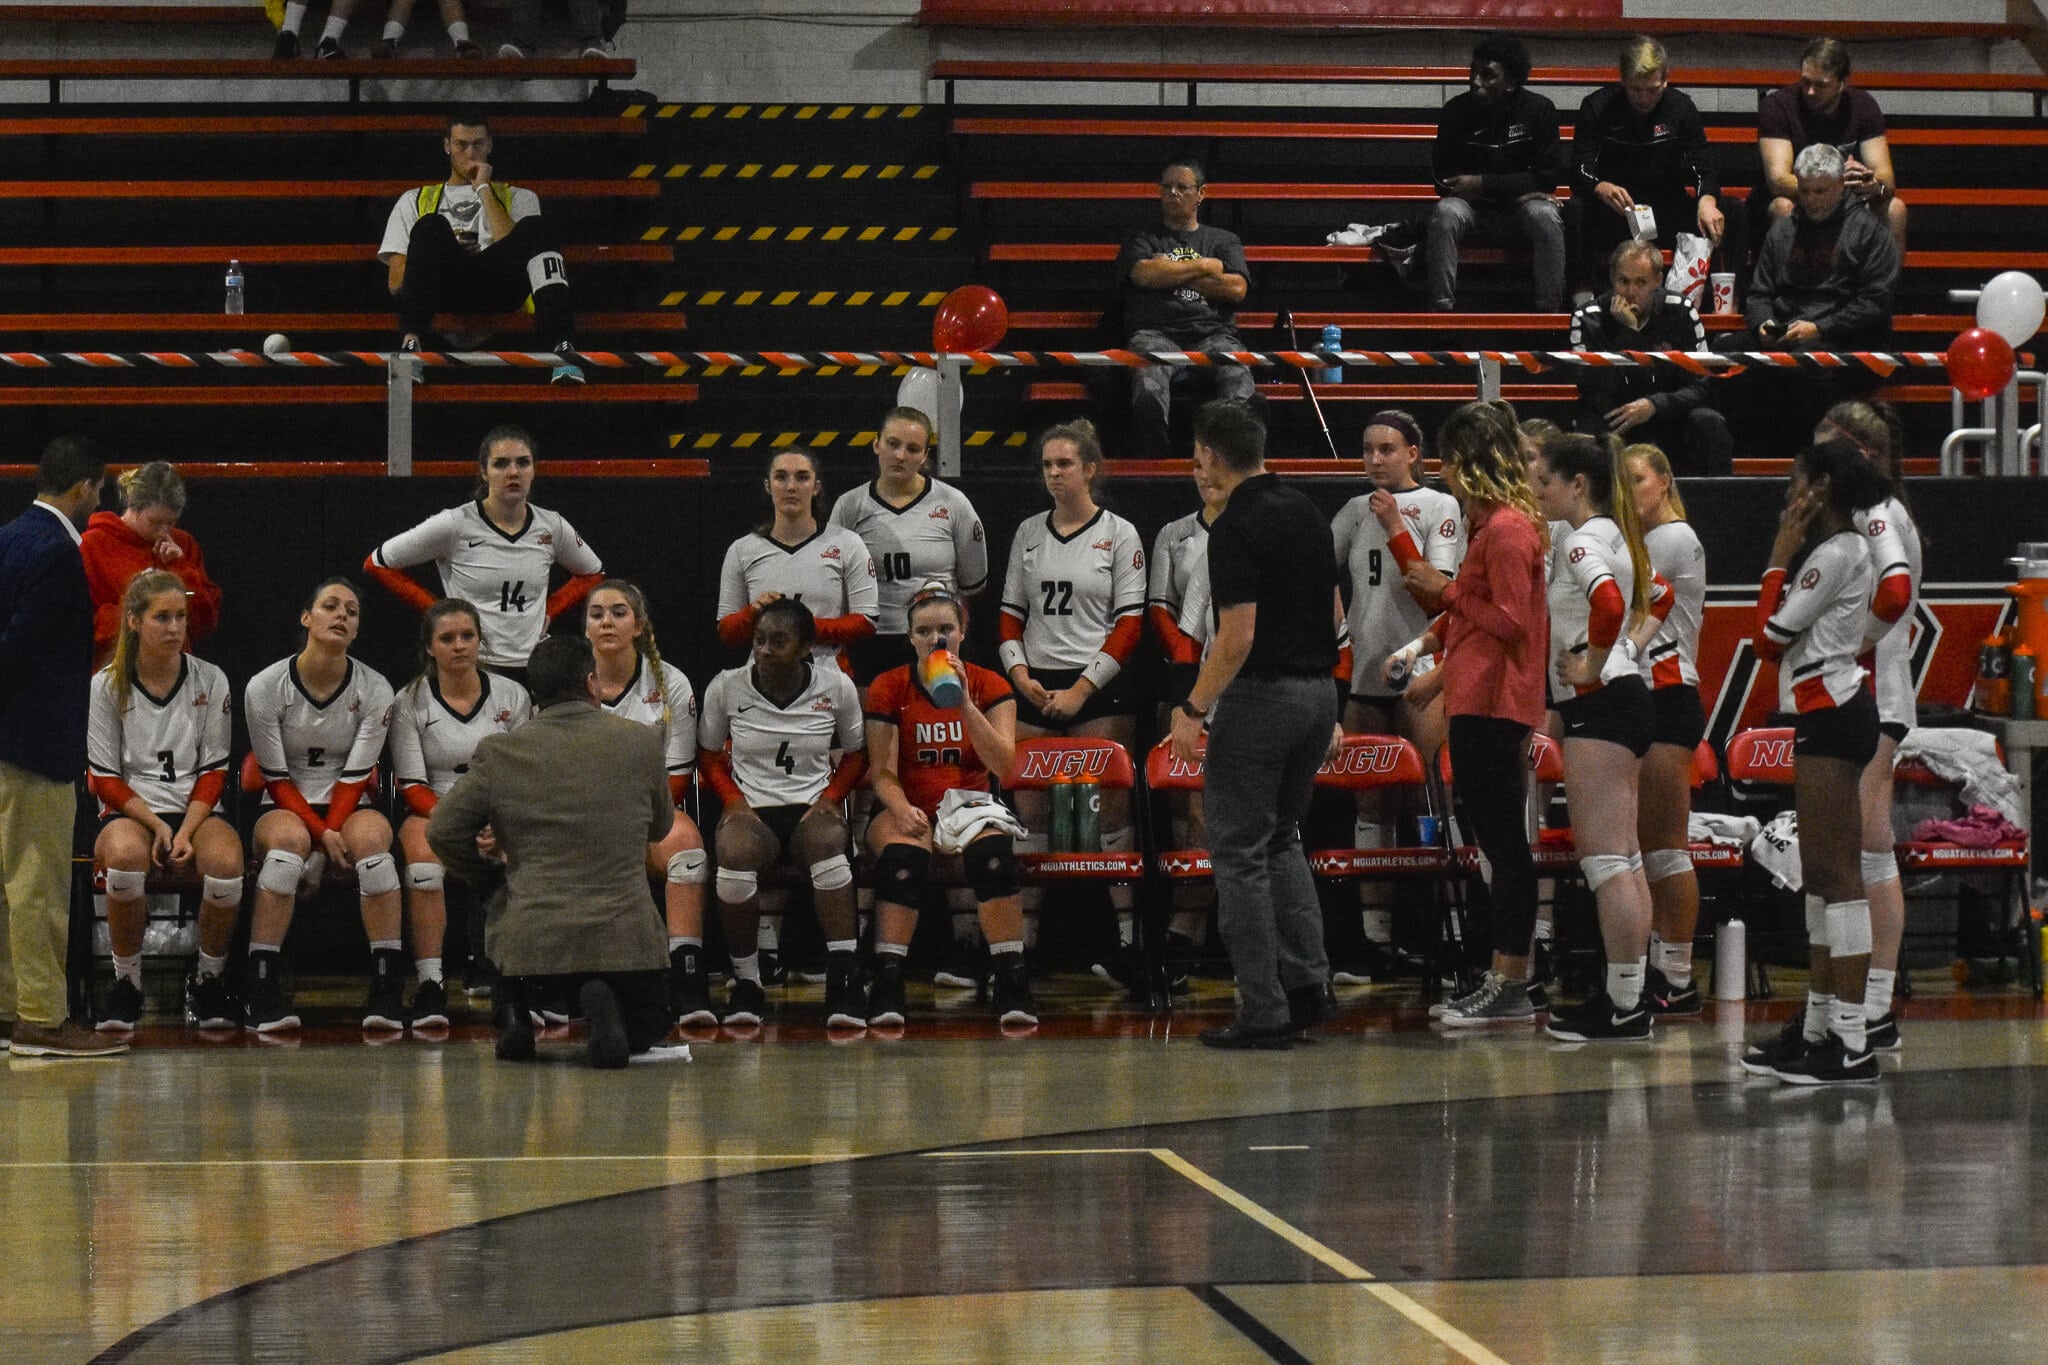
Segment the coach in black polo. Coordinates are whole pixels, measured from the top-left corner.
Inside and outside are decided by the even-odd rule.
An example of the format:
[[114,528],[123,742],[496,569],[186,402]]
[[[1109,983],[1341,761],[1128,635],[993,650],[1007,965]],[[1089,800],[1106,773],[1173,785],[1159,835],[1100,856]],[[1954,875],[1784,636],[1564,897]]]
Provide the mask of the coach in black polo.
[[1204,788],[1220,930],[1236,975],[1239,1003],[1234,1022],[1202,1033],[1203,1043],[1222,1048],[1286,1049],[1299,1029],[1322,1019],[1329,972],[1320,908],[1299,832],[1317,769],[1341,739],[1331,675],[1336,663],[1336,567],[1331,523],[1306,497],[1264,470],[1265,426],[1242,404],[1218,399],[1199,410],[1194,427],[1194,477],[1228,493],[1227,505],[1211,527],[1207,553],[1216,624],[1210,652],[1188,697],[1173,714],[1172,746],[1183,761],[1193,761],[1203,724],[1209,728]]

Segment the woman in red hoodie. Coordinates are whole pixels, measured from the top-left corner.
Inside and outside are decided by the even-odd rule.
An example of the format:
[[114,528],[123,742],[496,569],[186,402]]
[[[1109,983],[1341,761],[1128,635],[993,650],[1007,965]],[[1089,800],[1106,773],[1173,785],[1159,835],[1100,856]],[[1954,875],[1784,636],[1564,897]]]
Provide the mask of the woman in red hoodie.
[[128,583],[143,570],[160,567],[178,577],[187,592],[186,650],[207,638],[219,622],[221,591],[208,577],[201,548],[190,534],[175,528],[187,501],[183,480],[172,465],[157,460],[120,475],[123,512],[95,512],[82,537],[81,552],[95,610],[95,664],[103,663],[111,654],[121,629],[123,597]]

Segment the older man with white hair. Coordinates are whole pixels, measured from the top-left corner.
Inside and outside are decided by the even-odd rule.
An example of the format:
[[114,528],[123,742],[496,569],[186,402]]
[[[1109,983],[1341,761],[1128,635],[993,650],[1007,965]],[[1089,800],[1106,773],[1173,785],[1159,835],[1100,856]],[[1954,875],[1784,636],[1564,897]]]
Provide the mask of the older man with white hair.
[[1902,260],[1884,219],[1847,191],[1847,163],[1834,145],[1817,143],[1804,148],[1795,159],[1795,212],[1773,224],[1757,260],[1744,310],[1752,345],[1760,349],[1821,349],[1842,351],[1882,347],[1889,337],[1893,302]]

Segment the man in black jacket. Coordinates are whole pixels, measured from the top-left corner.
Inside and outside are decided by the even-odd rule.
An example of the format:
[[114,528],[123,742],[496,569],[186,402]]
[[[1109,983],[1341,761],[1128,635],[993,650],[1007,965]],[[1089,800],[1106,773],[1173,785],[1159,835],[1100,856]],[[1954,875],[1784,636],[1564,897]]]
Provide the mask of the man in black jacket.
[[[1611,432],[1627,442],[1653,442],[1663,450],[1678,473],[1688,475],[1728,475],[1733,441],[1724,417],[1707,403],[1708,379],[1670,366],[1616,367],[1585,368],[1579,372],[1575,427],[1594,436]],[[1664,265],[1655,243],[1631,240],[1615,248],[1610,259],[1611,293],[1576,310],[1572,322],[1572,349],[1604,352],[1674,350],[1698,353],[1707,350],[1704,326],[1690,302],[1663,289]]]
[[1562,217],[1553,194],[1565,170],[1555,105],[1524,88],[1531,64],[1525,44],[1512,37],[1494,34],[1473,48],[1469,91],[1445,103],[1432,151],[1433,180],[1442,196],[1427,220],[1429,308],[1442,312],[1454,311],[1460,245],[1476,229],[1494,240],[1511,231],[1529,242],[1536,312],[1562,311],[1565,263]]

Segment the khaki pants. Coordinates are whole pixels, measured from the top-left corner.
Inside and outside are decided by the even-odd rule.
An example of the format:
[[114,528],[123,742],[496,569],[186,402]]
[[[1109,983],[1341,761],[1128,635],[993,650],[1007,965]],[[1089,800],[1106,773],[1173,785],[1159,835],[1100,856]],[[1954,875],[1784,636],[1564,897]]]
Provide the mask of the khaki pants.
[[73,786],[0,762],[0,926],[0,1020],[15,1019],[51,1027],[62,1023],[67,1015],[66,965],[69,923],[70,864],[76,801]]

